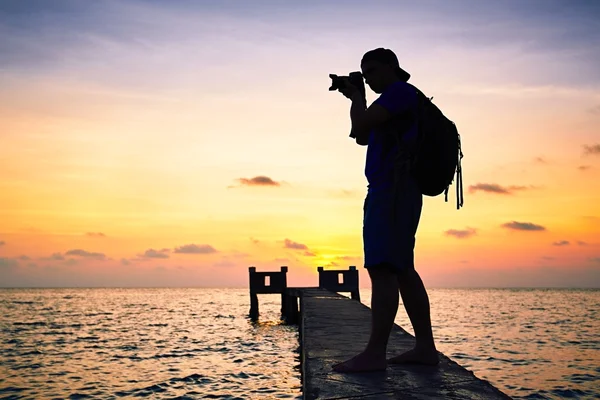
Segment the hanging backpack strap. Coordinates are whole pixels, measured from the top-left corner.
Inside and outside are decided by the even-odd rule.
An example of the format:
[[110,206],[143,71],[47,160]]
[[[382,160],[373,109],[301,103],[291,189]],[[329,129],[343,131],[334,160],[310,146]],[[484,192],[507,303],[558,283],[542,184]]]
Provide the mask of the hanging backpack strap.
[[[460,135],[458,135],[458,147],[457,178],[457,185],[456,189],[457,197],[457,210],[463,206],[464,202],[463,189],[462,170],[461,161],[463,157],[461,146]],[[448,188],[445,192],[447,193]]]

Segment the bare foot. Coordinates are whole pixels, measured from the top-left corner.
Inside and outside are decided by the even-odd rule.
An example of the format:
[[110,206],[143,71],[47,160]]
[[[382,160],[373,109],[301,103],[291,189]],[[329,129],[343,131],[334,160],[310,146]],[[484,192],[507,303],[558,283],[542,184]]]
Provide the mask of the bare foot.
[[387,362],[391,364],[416,364],[429,365],[433,366],[439,364],[439,358],[436,350],[429,350],[431,349],[423,350],[414,348],[398,356],[388,359]]
[[386,370],[387,365],[385,355],[378,356],[365,351],[350,359],[344,362],[336,364],[332,368],[334,371],[344,373],[378,371]]

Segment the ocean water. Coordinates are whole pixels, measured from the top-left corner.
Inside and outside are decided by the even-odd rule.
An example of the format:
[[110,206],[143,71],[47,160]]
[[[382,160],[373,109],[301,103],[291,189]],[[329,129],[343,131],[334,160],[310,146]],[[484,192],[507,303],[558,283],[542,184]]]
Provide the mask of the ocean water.
[[0,399],[107,399],[130,398],[173,399],[297,399],[301,394],[297,327],[279,324],[280,296],[269,295],[259,298],[263,320],[255,325],[246,316],[249,310],[248,290],[206,289],[21,289],[0,291]]
[[[259,295],[261,318],[257,324],[248,319],[249,297],[247,289],[0,289],[0,399],[85,399],[147,398],[158,399],[301,399],[297,327],[283,325],[279,319],[280,299],[278,295]],[[600,398],[600,290],[512,289],[429,289],[433,326],[439,350],[514,398],[541,399]],[[412,334],[408,319],[401,304],[395,321]],[[370,290],[360,290],[363,303],[370,305]]]

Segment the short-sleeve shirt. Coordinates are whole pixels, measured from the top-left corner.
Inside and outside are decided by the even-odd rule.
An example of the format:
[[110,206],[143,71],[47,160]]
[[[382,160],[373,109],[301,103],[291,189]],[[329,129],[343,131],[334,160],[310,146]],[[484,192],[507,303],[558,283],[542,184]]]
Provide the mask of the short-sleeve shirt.
[[[415,118],[418,102],[416,91],[412,86],[404,82],[400,81],[389,86],[373,103],[384,107],[393,117],[381,127],[370,131],[366,157],[365,173],[368,183],[368,191],[391,188],[394,181],[394,160],[399,150],[398,144],[406,149],[410,149],[414,144],[417,136],[417,123]],[[411,125],[406,129],[406,121]],[[407,118],[412,118],[411,124]],[[400,130],[404,130],[402,137]],[[401,141],[396,141],[399,136]]]

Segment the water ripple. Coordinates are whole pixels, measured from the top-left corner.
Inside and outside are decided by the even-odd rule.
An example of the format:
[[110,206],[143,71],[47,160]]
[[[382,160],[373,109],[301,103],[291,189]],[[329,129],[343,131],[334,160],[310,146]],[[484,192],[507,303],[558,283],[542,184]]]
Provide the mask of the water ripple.
[[[600,398],[600,290],[572,289],[435,289],[429,291],[433,328],[439,350],[473,372],[479,377],[487,380],[514,398],[537,399]],[[404,309],[400,306],[396,322],[408,331],[414,333]],[[361,294],[364,303],[369,304],[370,294],[368,290]]]
[[225,399],[300,398],[300,384],[297,353],[298,341],[297,328],[282,325],[279,320],[280,298],[276,295],[261,296],[261,324],[254,324],[247,318],[248,298],[230,290],[176,289],[12,289],[0,291],[0,381],[0,398],[30,399],[49,398],[85,399],[90,398],[117,399],[122,397],[180,399],[211,398]]

